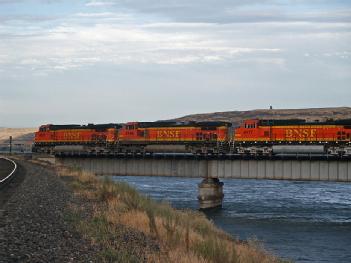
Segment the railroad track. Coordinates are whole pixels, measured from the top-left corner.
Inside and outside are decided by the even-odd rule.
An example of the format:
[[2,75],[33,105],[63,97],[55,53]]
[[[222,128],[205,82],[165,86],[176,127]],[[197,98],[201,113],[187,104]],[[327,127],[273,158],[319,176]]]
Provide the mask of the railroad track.
[[17,163],[12,160],[8,158],[4,157],[0,157],[0,187],[1,187],[9,182],[13,177],[17,170]]

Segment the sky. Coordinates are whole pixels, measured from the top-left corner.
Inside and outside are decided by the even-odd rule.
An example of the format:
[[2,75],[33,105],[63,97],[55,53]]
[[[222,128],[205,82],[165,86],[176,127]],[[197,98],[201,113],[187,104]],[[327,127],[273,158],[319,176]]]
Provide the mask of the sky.
[[0,127],[34,127],[48,123],[101,123],[135,121],[149,121],[173,118],[194,113],[256,109],[261,108],[291,108],[351,106],[351,0],[345,0],[135,0],[0,0]]

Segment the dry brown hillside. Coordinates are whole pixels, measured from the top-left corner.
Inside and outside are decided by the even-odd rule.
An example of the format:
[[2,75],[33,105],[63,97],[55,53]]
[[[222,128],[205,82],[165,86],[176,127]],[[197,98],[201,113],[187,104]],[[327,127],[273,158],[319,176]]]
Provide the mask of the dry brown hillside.
[[12,136],[14,142],[23,143],[28,143],[32,142],[34,137],[34,132],[38,129],[36,128],[0,128],[0,143],[7,143],[9,139],[9,136]]
[[245,111],[237,111],[219,112],[189,115],[175,119],[178,121],[223,121],[230,122],[237,126],[245,119],[255,118],[264,119],[292,119],[294,118],[305,119],[309,121],[319,120],[322,121],[326,119],[351,119],[351,107],[336,107],[334,108],[317,108],[295,109],[260,109]]

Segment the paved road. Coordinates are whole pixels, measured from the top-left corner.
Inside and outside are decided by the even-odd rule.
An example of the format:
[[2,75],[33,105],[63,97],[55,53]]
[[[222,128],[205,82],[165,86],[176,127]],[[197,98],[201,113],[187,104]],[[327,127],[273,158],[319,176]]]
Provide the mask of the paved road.
[[0,180],[4,178],[14,169],[14,164],[9,161],[5,159],[1,159],[0,157]]

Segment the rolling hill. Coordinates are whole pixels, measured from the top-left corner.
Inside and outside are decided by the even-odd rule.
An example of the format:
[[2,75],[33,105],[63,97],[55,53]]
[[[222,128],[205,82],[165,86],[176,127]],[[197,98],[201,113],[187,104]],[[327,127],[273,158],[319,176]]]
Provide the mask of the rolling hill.
[[351,119],[351,107],[334,107],[332,108],[317,108],[295,109],[259,109],[244,111],[235,111],[219,112],[198,114],[194,114],[174,119],[174,120],[179,121],[220,121],[231,122],[235,126],[239,126],[243,119],[256,119],[254,118],[262,119],[305,119],[309,121],[313,121],[318,120],[322,121],[328,119]]

